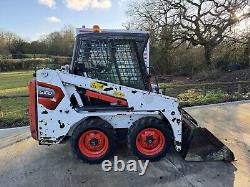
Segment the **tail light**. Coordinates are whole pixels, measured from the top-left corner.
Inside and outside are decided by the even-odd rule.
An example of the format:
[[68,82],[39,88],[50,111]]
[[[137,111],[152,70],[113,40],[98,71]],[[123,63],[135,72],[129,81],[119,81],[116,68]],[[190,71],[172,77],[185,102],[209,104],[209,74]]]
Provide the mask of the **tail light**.
[[33,80],[28,83],[29,92],[29,106],[28,110],[29,120],[31,135],[33,138],[37,140],[38,139],[37,124],[37,109],[36,92],[36,82],[37,81]]

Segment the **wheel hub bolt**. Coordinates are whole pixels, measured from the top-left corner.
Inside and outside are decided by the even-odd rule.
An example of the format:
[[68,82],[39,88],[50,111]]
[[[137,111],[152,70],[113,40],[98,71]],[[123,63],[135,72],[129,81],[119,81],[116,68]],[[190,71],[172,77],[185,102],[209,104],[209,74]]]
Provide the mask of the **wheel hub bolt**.
[[94,138],[90,140],[90,144],[93,146],[99,145],[98,144],[98,139]]
[[152,136],[147,136],[146,138],[146,142],[150,144],[152,144],[154,140]]

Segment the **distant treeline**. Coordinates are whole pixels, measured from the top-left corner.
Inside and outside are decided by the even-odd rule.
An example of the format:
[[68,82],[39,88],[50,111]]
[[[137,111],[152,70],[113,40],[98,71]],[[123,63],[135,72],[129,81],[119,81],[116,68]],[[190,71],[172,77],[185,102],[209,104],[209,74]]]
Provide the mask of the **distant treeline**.
[[[72,51],[74,40],[74,30],[75,29],[70,26],[65,26],[62,30],[58,32],[54,32],[42,37],[40,40],[30,42],[26,41],[13,33],[7,32],[0,32],[0,58],[15,58],[13,59],[31,57],[36,54],[44,55],[45,57],[49,55],[64,56],[70,56],[72,55]],[[25,55],[25,54],[29,54],[30,56]]]
[[[186,75],[190,76],[205,71],[210,71],[210,69],[226,70],[228,66],[238,64],[237,68],[244,68],[249,66],[250,56],[250,30],[246,33],[245,37],[241,37],[234,39],[225,39],[213,49],[211,56],[211,63],[209,68],[206,63],[204,47],[200,45],[194,46],[187,42],[183,42],[176,47],[167,36],[172,34],[170,31],[165,31],[163,38],[155,36],[155,32],[146,28],[144,29],[150,31],[150,65],[153,66],[157,73],[158,74]],[[4,71],[24,69],[29,69],[40,64],[40,63],[44,64],[44,61],[50,63],[65,63],[65,59],[57,56],[71,57],[72,55],[74,40],[74,27],[66,26],[60,31],[51,33],[42,37],[36,41],[28,42],[12,33],[6,32],[0,32],[0,71]],[[32,60],[18,60],[16,61],[4,59],[28,59],[32,57]],[[67,63],[70,63],[70,59],[67,59]],[[42,62],[41,58],[45,58]]]

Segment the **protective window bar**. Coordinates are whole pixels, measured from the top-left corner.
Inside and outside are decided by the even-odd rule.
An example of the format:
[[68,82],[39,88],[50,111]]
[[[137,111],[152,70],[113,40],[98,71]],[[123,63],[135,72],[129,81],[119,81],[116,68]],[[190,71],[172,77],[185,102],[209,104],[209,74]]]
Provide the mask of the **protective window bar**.
[[86,71],[88,77],[123,85],[140,89],[145,89],[143,82],[135,47],[134,41],[128,40],[110,39],[106,40],[102,39],[90,40],[92,41],[81,40],[79,45],[78,58],[77,60],[78,64],[84,64],[84,71]]

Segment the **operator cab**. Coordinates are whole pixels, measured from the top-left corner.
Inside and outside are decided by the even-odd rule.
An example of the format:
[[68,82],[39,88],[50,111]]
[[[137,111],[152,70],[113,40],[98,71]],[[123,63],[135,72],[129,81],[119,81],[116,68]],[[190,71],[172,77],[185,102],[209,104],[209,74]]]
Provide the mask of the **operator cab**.
[[126,86],[143,90],[151,90],[151,87],[147,70],[144,60],[143,54],[149,38],[149,33],[141,31],[117,30],[100,30],[99,26],[94,26],[93,29],[82,28],[77,30],[77,34],[70,71],[71,73],[113,83]]

